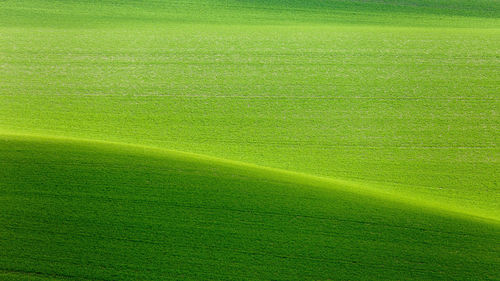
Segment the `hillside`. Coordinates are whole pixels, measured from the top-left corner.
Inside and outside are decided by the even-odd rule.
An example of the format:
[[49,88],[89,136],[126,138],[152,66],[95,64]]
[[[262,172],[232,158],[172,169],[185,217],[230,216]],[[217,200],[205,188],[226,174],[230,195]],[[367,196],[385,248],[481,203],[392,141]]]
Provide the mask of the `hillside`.
[[334,279],[369,280],[431,279],[470,279],[493,280],[500,277],[497,270],[499,223],[481,220],[416,205],[412,206],[393,202],[389,196],[383,199],[363,192],[353,193],[341,185],[318,186],[304,184],[281,172],[185,154],[133,146],[86,141],[33,137],[3,136],[0,145],[3,167],[0,172],[2,199],[0,206],[1,233],[0,276],[3,280],[39,279],[124,280],[136,279],[235,280],[271,279],[275,280]]
[[256,1],[240,0],[129,0],[2,0],[0,9],[0,280],[90,279],[95,280],[157,279],[388,280],[414,279],[493,280],[500,278],[499,222],[500,218],[500,119],[497,111],[500,105],[500,7],[498,0],[366,0]]
[[500,33],[497,29],[464,29],[333,26],[301,26],[179,25],[127,26],[122,28],[58,29],[5,28],[2,32],[2,60],[0,92],[0,131],[54,135],[143,144],[208,155],[316,175],[377,183],[402,192],[415,192],[432,200],[436,199],[500,216],[499,183],[498,114],[498,45]]

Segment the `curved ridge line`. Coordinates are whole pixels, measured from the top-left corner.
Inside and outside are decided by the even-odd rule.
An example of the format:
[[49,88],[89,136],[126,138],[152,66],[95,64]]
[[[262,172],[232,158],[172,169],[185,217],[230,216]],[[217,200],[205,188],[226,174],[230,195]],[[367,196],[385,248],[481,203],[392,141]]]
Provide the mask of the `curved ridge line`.
[[320,176],[271,167],[262,166],[255,164],[195,153],[175,150],[146,145],[102,140],[62,136],[37,134],[31,134],[14,132],[0,131],[0,139],[30,139],[49,142],[72,143],[82,145],[99,145],[107,149],[118,148],[123,152],[136,153],[141,153],[147,156],[172,158],[185,161],[196,162],[200,162],[204,164],[214,164],[227,168],[236,169],[241,172],[258,172],[258,177],[262,177],[285,183],[302,185],[323,188],[352,193],[364,196],[369,196],[391,202],[408,205],[419,208],[423,208],[434,211],[440,214],[451,215],[464,219],[471,219],[491,224],[500,225],[500,219],[496,216],[477,210],[461,208],[452,204],[426,200],[404,195],[400,193],[386,190],[373,184],[366,183]]

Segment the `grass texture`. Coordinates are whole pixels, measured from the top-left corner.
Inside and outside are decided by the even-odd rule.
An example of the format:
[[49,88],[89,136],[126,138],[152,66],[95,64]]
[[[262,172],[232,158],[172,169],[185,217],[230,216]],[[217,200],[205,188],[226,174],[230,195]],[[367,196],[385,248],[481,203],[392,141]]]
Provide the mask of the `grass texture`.
[[397,280],[406,279],[470,279],[493,280],[500,277],[496,268],[499,262],[497,237],[500,233],[500,223],[457,216],[415,205],[400,204],[362,192],[354,192],[340,184],[320,185],[313,182],[306,184],[294,177],[264,168],[250,167],[191,155],[141,147],[63,139],[4,136],[0,148],[5,166],[0,173],[2,196],[0,218],[2,222],[0,246],[3,250],[0,256],[1,277],[14,280],[26,275],[42,278],[63,278],[111,280],[148,279],[286,280],[323,279]]
[[108,1],[0,0],[0,219],[0,279],[184,279],[359,279],[432,279],[478,280],[499,279],[500,253],[498,246],[500,213],[499,119],[500,91],[500,6],[496,0],[277,1],[187,0]]

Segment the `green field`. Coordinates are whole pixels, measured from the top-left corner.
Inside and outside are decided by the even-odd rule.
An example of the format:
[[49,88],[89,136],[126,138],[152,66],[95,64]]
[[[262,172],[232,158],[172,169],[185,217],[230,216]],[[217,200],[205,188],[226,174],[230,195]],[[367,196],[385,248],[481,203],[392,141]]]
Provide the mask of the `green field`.
[[257,280],[500,280],[500,5],[499,0],[390,0],[380,1],[314,0],[266,1],[204,0],[84,1],[1,0],[0,5],[0,280],[88,279],[93,280]]

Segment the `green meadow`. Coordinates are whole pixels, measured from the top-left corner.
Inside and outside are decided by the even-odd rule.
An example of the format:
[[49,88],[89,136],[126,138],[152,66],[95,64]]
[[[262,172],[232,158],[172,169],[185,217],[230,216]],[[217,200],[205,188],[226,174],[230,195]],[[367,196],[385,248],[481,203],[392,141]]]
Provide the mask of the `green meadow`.
[[272,1],[228,0],[101,0],[6,0],[0,1],[0,280],[496,280],[500,279],[500,3],[496,0],[393,0],[377,1],[309,0]]

